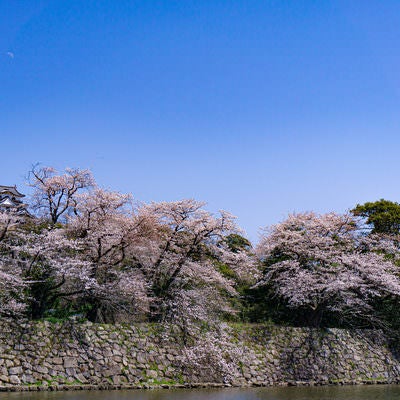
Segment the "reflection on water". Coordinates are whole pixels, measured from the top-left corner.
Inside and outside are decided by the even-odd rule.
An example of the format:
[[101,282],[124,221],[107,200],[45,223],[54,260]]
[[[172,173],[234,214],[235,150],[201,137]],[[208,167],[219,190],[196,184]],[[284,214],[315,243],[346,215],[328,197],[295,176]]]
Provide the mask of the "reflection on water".
[[392,385],[380,385],[378,386],[351,386],[339,387],[335,386],[329,387],[297,387],[275,388],[262,388],[240,389],[233,388],[221,389],[204,389],[188,390],[184,389],[174,390],[149,390],[145,391],[141,390],[119,391],[84,391],[62,392],[42,392],[0,393],[0,400],[96,400],[167,400],[171,399],[182,400],[256,400],[260,399],[265,400],[395,400],[400,399],[400,386]]

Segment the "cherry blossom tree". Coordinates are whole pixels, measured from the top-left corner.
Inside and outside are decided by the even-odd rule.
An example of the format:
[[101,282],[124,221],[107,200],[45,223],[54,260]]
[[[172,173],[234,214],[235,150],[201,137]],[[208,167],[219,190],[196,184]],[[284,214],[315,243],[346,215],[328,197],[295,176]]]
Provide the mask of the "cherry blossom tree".
[[64,229],[41,230],[41,232],[27,231],[22,227],[14,232],[8,243],[8,249],[14,257],[14,270],[23,281],[27,295],[26,303],[29,317],[35,319],[43,317],[48,310],[57,306],[64,298],[70,302],[94,287],[96,283],[90,276],[90,270],[91,264],[82,257],[84,249],[80,240],[68,238]]
[[11,213],[4,212],[0,212],[0,242],[4,241],[6,238],[10,230],[17,222],[17,218]]
[[234,312],[220,292],[226,293],[226,298],[237,296],[235,288],[236,282],[232,277],[227,278],[218,269],[218,263],[225,262],[229,267],[232,275],[239,280],[253,279],[256,269],[253,263],[254,259],[246,249],[230,249],[225,238],[237,230],[233,217],[224,211],[218,218],[202,209],[203,203],[190,200],[167,203],[154,203],[133,208],[130,196],[98,189],[89,194],[81,195],[74,215],[69,218],[69,228],[73,235],[81,238],[85,241],[92,266],[92,276],[104,291],[92,294],[93,309],[97,314],[94,319],[107,319],[106,314],[111,315],[113,310],[121,310],[138,315],[142,312],[147,314],[153,320],[172,320],[186,323],[186,316],[191,314],[196,318],[203,319],[219,312]]
[[[149,319],[155,321],[169,321],[179,323],[185,331],[190,331],[191,321],[210,321],[226,314],[235,314],[233,299],[238,298],[237,284],[255,282],[258,271],[249,241],[240,236],[233,216],[223,211],[216,216],[203,209],[204,203],[193,200],[155,203],[134,206],[132,196],[98,188],[89,170],[67,169],[62,174],[50,167],[34,167],[30,173],[30,184],[34,189],[32,202],[39,215],[46,217],[51,223],[50,228],[37,219],[18,224],[4,217],[0,222],[0,241],[2,248],[0,273],[7,274],[12,265],[13,274],[3,276],[3,282],[11,288],[11,282],[22,285],[25,296],[26,312],[32,318],[42,318],[50,309],[66,307],[76,310],[85,308],[87,316],[94,321],[113,322],[121,319],[121,314],[130,320]],[[10,304],[16,290],[12,290],[4,303]]]
[[14,259],[12,252],[10,252],[8,245],[10,233],[15,229],[18,219],[9,213],[0,212],[0,316],[5,317],[17,317],[22,315],[26,308],[24,294],[25,285]]
[[235,287],[237,283],[232,277],[228,278],[221,273],[218,267],[218,262],[223,262],[231,269],[233,276],[251,280],[257,272],[253,259],[247,251],[232,252],[224,242],[227,235],[238,232],[233,216],[223,211],[216,217],[202,208],[205,204],[191,199],[173,202],[151,203],[140,208],[138,215],[150,224],[152,234],[140,238],[132,249],[131,255],[135,268],[140,270],[147,284],[151,310],[150,318],[157,321],[175,321],[204,320],[208,316],[229,312],[234,312],[227,299],[238,295]]
[[90,301],[95,314],[90,317],[95,320],[113,320],[112,316],[123,311],[135,318],[146,313],[151,320],[162,321],[168,320],[187,324],[190,313],[196,319],[203,319],[219,312],[234,312],[220,292],[224,292],[226,298],[237,296],[235,281],[224,276],[218,269],[217,261],[227,263],[233,275],[242,280],[251,279],[256,269],[253,264],[254,259],[247,250],[236,249],[232,251],[225,240],[227,235],[238,231],[232,216],[224,212],[218,218],[202,209],[203,203],[190,200],[168,203],[154,203],[133,208],[130,196],[98,189],[80,196],[75,214],[68,219],[68,228],[72,235],[84,240],[92,267],[91,277],[98,283],[96,291],[92,290]]
[[82,170],[75,168],[67,168],[63,174],[59,174],[53,167],[43,167],[39,168],[35,165],[29,173],[29,184],[34,190],[32,197],[32,207],[39,212],[39,214],[49,218],[52,224],[56,224],[62,217],[77,205],[77,196],[82,190],[91,188],[95,186],[95,181],[90,170]]
[[92,192],[79,195],[75,214],[68,218],[68,230],[73,237],[81,238],[85,245],[85,253],[88,260],[91,264],[90,276],[97,284],[82,300],[85,304],[90,305],[89,318],[96,321],[109,322],[114,322],[116,317],[125,314],[131,319],[147,312],[148,306],[145,284],[141,272],[131,267],[132,263],[130,256],[131,250],[135,243],[148,234],[143,219],[134,215],[131,195],[117,193],[97,188]]
[[400,282],[398,271],[393,259],[387,257],[388,252],[394,254],[398,253],[393,241],[376,237],[366,237],[359,234],[355,218],[349,215],[340,215],[332,213],[320,215],[310,212],[290,215],[285,221],[265,230],[257,249],[259,255],[265,266],[264,276],[257,286],[269,286],[276,297],[281,299],[291,308],[306,312],[309,325],[319,325],[323,317],[329,314],[347,322],[362,321],[379,322],[372,305],[376,298],[400,295]]
[[192,381],[197,381],[212,380],[230,384],[240,379],[242,375],[241,366],[251,361],[256,355],[253,350],[241,342],[232,341],[233,331],[226,323],[220,323],[216,329],[210,330],[203,333],[198,333],[195,340],[189,343],[184,346],[184,356],[182,366]]
[[38,221],[31,221],[25,225],[21,219],[11,213],[0,213],[0,274],[1,278],[0,287],[0,299],[2,314],[7,313],[11,316],[18,316],[27,315],[32,318],[39,318],[62,297],[69,297],[82,292],[88,285],[89,280],[85,271],[86,264],[77,254],[81,249],[77,242],[65,237],[65,231],[61,229],[49,230],[43,230]]

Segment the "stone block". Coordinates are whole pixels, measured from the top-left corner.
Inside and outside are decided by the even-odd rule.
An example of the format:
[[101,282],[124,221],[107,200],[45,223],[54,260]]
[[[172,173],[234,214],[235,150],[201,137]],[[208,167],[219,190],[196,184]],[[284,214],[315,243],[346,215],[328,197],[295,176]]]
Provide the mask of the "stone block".
[[146,372],[146,376],[150,378],[157,378],[158,376],[158,372],[154,370],[147,370]]
[[71,368],[76,367],[78,366],[77,359],[74,357],[65,357],[64,360],[64,367],[67,368]]
[[21,366],[19,366],[17,367],[8,368],[10,369],[8,371],[9,375],[17,375],[22,374],[23,370]]
[[115,375],[119,375],[121,371],[121,366],[119,365],[115,365],[108,368],[109,369],[104,370],[103,375],[103,376],[108,377],[114,376]]
[[18,376],[14,375],[12,375],[9,377],[9,381],[11,384],[15,384],[17,385],[21,384],[21,382]]
[[71,367],[68,367],[65,369],[67,376],[71,377],[69,376],[74,376],[76,375],[76,371],[75,368]]
[[39,365],[35,367],[36,372],[43,374],[47,374],[48,372],[48,368],[47,368]]
[[14,366],[14,362],[12,360],[8,359],[6,359],[5,362],[6,367],[10,367]]
[[35,383],[35,381],[32,375],[28,374],[23,374],[20,378],[21,382],[24,383]]

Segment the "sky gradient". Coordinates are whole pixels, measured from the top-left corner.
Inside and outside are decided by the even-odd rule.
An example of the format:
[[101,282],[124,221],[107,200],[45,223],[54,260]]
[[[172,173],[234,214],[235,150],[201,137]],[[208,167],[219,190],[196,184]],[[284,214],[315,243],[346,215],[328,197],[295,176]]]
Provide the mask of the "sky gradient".
[[100,186],[132,194],[139,201],[155,201],[194,198],[207,202],[209,210],[225,209],[238,217],[238,222],[252,240],[257,241],[259,228],[283,220],[288,213],[312,210],[319,212],[344,212],[356,204],[381,198],[400,202],[399,172],[400,128],[400,2],[396,1],[206,0],[158,0],[14,1],[0,0],[0,184],[17,184],[19,189],[26,192],[25,177],[32,164],[91,168]]

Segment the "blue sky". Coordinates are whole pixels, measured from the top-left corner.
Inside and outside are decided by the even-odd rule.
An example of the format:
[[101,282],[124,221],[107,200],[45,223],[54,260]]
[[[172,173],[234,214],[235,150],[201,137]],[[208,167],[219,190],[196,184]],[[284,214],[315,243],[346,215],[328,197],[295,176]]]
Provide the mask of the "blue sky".
[[343,212],[360,202],[385,198],[400,202],[399,168],[400,130],[400,1],[204,0],[108,0],[62,1],[0,0],[0,184],[16,184],[24,191],[25,176],[31,165],[38,162],[60,168],[71,166],[92,169],[100,185],[123,192],[131,192],[136,199],[144,201],[173,200],[192,197],[206,201],[210,210],[226,209],[237,216],[240,225],[254,241],[259,228],[282,220],[291,211]]

